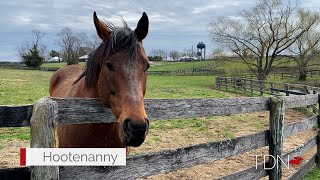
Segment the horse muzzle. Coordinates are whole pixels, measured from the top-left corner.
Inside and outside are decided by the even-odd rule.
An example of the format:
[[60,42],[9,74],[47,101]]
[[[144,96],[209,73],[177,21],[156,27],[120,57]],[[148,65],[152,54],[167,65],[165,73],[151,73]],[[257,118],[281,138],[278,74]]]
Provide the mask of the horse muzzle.
[[141,145],[144,141],[148,132],[149,126],[149,122],[147,118],[143,121],[139,122],[138,123],[129,118],[126,118],[123,123],[123,127],[122,125],[124,135],[123,144],[126,146],[130,146],[137,147]]

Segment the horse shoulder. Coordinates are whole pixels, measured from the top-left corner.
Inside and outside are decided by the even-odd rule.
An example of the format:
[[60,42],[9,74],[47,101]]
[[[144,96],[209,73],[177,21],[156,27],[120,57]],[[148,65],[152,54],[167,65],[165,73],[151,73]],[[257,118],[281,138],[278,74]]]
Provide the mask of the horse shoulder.
[[83,71],[83,67],[78,65],[71,65],[60,69],[54,73],[50,80],[50,85],[49,90],[50,96],[59,97],[77,97],[77,96],[74,91],[76,90],[81,91],[79,86],[83,85],[83,83],[80,83],[84,78],[79,81],[78,83],[74,84],[73,85],[74,82],[80,75]]

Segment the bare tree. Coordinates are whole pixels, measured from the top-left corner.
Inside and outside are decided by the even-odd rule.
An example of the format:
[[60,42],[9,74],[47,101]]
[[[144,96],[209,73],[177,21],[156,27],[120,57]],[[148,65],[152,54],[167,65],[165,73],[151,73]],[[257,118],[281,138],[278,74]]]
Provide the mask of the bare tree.
[[308,67],[318,65],[320,64],[316,61],[313,60],[320,55],[320,33],[317,29],[320,22],[319,19],[319,14],[304,10],[300,10],[299,13],[299,17],[301,22],[305,22],[306,23],[309,21],[313,21],[314,18],[318,18],[318,22],[317,20],[310,29],[311,30],[307,32],[298,38],[295,42],[288,50],[291,55],[292,53],[292,57],[297,64],[297,65],[299,72],[299,80],[303,80],[303,81],[307,79],[307,71]]
[[169,55],[170,59],[177,60],[180,56],[180,55],[179,51],[173,50],[175,51],[170,51]]
[[228,57],[227,56],[223,49],[219,48],[215,48],[217,49],[213,49],[212,53],[212,57],[215,59],[220,59]]
[[46,46],[41,41],[45,36],[46,34],[37,29],[33,29],[35,30],[32,30],[33,38],[33,40],[29,41],[24,41],[20,47],[18,47],[18,53],[24,63],[29,66],[33,66],[35,67],[40,66],[45,58]]
[[239,17],[235,18],[229,17],[222,17],[211,23],[211,32],[214,41],[223,46],[240,58],[242,62],[246,64],[253,73],[255,73],[259,80],[265,80],[272,71],[281,65],[287,63],[288,59],[285,51],[303,35],[309,31],[318,19],[314,17],[307,22],[302,22],[297,20],[298,4],[295,0],[260,0],[254,7],[248,10],[244,10],[240,12]]
[[91,35],[88,43],[89,47],[93,50],[97,49],[101,43],[102,42],[101,38],[99,38],[97,34],[92,34],[94,35]]
[[181,55],[183,56],[187,56],[192,57],[194,56],[194,53],[192,49],[184,49],[184,50]]
[[58,44],[63,50],[62,49],[63,53],[62,55],[64,60],[65,59],[66,60],[68,65],[71,64],[77,64],[78,62],[78,57],[76,57],[76,53],[74,47],[76,43],[77,39],[75,35],[72,31],[72,30],[68,28],[63,28],[58,34],[58,35],[60,38],[58,42]]
[[167,56],[167,52],[165,50],[159,49],[154,49],[153,48],[152,53],[155,58],[157,56],[163,58],[161,59],[166,59]]
[[58,41],[58,45],[62,48],[63,54],[62,53],[63,59],[65,59],[66,60],[68,65],[73,64],[77,64],[79,61],[79,56],[87,54],[91,51],[91,49],[86,47],[88,47],[88,38],[86,34],[82,33],[75,33],[69,28],[64,28],[57,34],[60,38]]

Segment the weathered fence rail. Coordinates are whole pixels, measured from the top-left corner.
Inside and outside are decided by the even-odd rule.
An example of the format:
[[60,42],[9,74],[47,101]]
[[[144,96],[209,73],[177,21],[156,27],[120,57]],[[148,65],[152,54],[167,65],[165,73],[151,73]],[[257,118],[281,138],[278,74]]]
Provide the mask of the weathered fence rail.
[[9,69],[16,69],[29,70],[33,70],[48,71],[56,71],[60,68],[56,67],[36,67],[20,66],[0,66],[0,68]]
[[289,96],[290,94],[293,95],[303,95],[310,94],[315,93],[313,94],[320,92],[320,88],[306,85],[298,84],[283,83],[279,82],[264,81],[253,79],[248,79],[240,77],[217,77],[216,80],[216,86],[219,90],[223,88],[227,90],[249,92],[253,95],[256,91],[257,92],[261,95],[265,94],[276,95],[284,95]]
[[192,75],[196,76],[218,75],[225,74],[225,71],[222,69],[184,69],[180,70],[172,71],[148,71],[148,75],[168,76],[192,76]]
[[[313,137],[307,143],[285,155],[281,154],[282,143],[281,139],[292,135],[299,132],[311,129],[318,124],[318,115],[293,124],[283,124],[283,120],[284,116],[283,112],[285,108],[290,108],[307,106],[316,104],[320,101],[318,94],[282,97],[279,99],[272,97],[238,98],[220,99],[146,99],[145,104],[148,116],[152,120],[194,117],[227,115],[261,111],[271,111],[270,122],[271,125],[269,130],[241,137],[234,138],[222,141],[205,143],[196,145],[142,155],[130,156],[127,159],[127,166],[123,167],[59,167],[41,167],[19,168],[0,170],[0,179],[11,179],[15,178],[26,179],[43,179],[44,177],[54,179],[131,179],[148,176],[160,173],[168,172],[200,164],[212,162],[221,159],[240,154],[269,145],[271,155],[279,155],[283,157],[297,153],[303,154],[316,145],[319,146],[316,141],[317,137]],[[43,147],[50,148],[55,147],[55,141],[56,139],[54,131],[58,123],[65,124],[98,123],[110,123],[115,121],[110,109],[105,108],[97,99],[73,99],[45,98],[33,105],[28,105],[19,107],[7,106],[0,106],[0,127],[12,127],[31,126],[31,132],[32,136],[31,147]],[[240,176],[244,179],[250,179],[250,177],[262,177],[269,175],[270,179],[279,179],[281,176],[281,172],[278,168],[271,171],[265,171],[260,164],[257,169],[251,167],[246,170],[219,179],[239,179]],[[293,177],[297,177],[305,174],[305,169],[297,172]],[[305,166],[309,169],[315,162],[315,157]],[[277,134],[280,136],[273,136]]]

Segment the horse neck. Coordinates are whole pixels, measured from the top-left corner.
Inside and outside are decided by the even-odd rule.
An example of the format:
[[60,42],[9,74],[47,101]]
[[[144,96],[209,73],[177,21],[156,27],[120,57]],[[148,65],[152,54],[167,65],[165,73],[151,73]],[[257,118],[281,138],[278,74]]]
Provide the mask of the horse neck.
[[89,88],[85,86],[85,78],[82,78],[79,82],[73,85],[71,93],[71,97],[89,98],[99,98],[98,95],[97,90],[95,86]]

